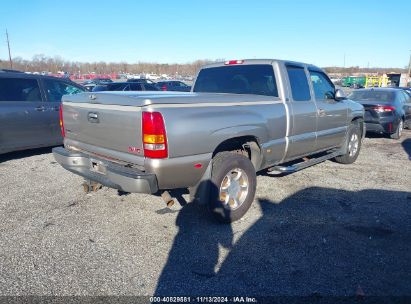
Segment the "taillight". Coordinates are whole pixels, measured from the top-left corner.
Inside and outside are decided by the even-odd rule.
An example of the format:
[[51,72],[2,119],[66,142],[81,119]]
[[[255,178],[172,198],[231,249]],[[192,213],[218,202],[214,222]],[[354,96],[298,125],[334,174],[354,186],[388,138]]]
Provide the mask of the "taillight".
[[244,61],[245,60],[228,60],[230,61],[226,61],[225,64],[226,65],[242,64]]
[[168,157],[167,141],[164,120],[160,112],[142,112],[142,133],[144,153],[144,157],[155,158],[164,158]]
[[65,136],[64,122],[63,117],[63,105],[61,102],[59,110],[60,124],[61,134],[64,139]]
[[165,85],[164,84],[161,88],[162,91],[167,91],[167,86]]
[[381,113],[386,112],[390,112],[395,111],[395,108],[391,106],[377,106],[373,108],[376,112],[380,112]]

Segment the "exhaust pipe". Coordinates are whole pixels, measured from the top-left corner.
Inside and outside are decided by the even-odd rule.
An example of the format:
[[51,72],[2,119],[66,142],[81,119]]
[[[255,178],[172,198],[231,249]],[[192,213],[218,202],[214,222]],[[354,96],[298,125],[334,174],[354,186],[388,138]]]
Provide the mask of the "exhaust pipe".
[[173,198],[171,196],[169,192],[168,191],[164,191],[161,195],[161,197],[166,204],[168,208],[171,208],[174,204],[175,203]]

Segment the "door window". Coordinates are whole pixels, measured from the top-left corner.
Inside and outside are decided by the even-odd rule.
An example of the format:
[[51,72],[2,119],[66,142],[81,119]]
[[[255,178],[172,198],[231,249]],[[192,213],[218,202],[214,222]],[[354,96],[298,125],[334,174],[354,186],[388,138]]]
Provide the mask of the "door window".
[[331,82],[325,74],[320,72],[314,71],[309,71],[310,73],[310,77],[312,84],[316,100],[320,100],[333,99],[334,97],[334,93],[335,89]]
[[48,98],[49,101],[56,102],[60,102],[63,95],[71,95],[80,93],[85,91],[77,87],[58,80],[45,79],[44,82],[45,88]]
[[296,101],[307,101],[311,100],[311,99],[308,82],[307,77],[305,71],[303,67],[291,66],[288,65],[286,66],[292,93],[293,100]]
[[37,79],[12,78],[0,78],[0,101],[42,101],[41,94]]

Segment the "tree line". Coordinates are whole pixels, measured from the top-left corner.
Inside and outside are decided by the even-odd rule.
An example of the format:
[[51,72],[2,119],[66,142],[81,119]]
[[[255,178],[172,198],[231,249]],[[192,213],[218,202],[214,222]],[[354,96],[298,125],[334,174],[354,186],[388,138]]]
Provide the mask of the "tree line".
[[[174,75],[195,75],[201,66],[216,61],[214,60],[197,60],[193,62],[182,64],[168,64],[145,62],[132,63],[122,62],[106,62],[102,61],[94,62],[81,62],[65,60],[59,56],[49,57],[41,54],[33,56],[31,60],[24,59],[20,57],[16,57],[12,59],[12,65],[14,70],[18,70],[26,72],[40,72],[44,71],[53,73],[62,72],[66,72],[72,74],[87,74],[93,72],[99,74],[124,73],[138,74],[143,73],[148,73]],[[10,69],[10,64],[8,60],[0,60],[0,69]]]
[[[54,73],[61,71],[73,74],[87,74],[93,72],[99,74],[126,73],[136,74],[145,73],[154,73],[159,75],[163,74],[172,75],[195,75],[202,65],[218,61],[224,61],[224,59],[210,60],[197,60],[193,62],[182,64],[165,64],[145,62],[132,63],[122,62],[106,62],[102,61],[94,62],[81,62],[65,60],[59,56],[49,57],[42,54],[34,56],[29,60],[18,57],[12,58],[13,69],[29,72],[40,72],[44,71]],[[364,68],[357,66],[353,67],[326,67],[324,68],[327,73],[352,74],[355,73],[378,73],[380,74],[392,72],[399,73],[406,73],[408,69],[394,68]],[[10,69],[9,60],[0,60],[0,69]]]

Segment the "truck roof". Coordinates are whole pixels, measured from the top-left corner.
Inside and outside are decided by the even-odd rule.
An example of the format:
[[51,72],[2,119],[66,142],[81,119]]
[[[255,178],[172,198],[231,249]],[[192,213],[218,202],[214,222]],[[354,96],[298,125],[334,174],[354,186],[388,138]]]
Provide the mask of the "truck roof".
[[[236,61],[241,61],[242,62],[238,64],[271,64],[274,62],[293,65],[300,65],[305,66],[316,69],[321,70],[321,68],[311,64],[300,62],[288,60],[274,59],[243,59],[239,60]],[[207,68],[223,66],[227,65],[228,61],[224,61],[222,62],[217,62],[209,64],[202,66],[202,69]],[[237,60],[233,60],[231,61],[235,61]]]

